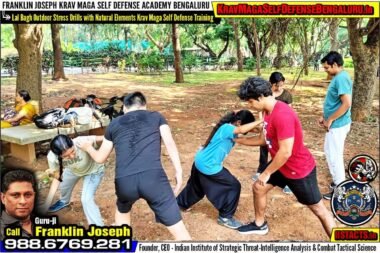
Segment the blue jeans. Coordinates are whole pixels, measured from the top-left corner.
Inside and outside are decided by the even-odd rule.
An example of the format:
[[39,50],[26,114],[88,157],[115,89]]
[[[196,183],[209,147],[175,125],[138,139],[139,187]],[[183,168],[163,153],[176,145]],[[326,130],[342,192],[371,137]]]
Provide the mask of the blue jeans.
[[104,226],[104,224],[100,212],[99,208],[94,200],[94,196],[97,189],[104,175],[104,171],[83,176],[78,176],[72,173],[70,169],[66,168],[63,172],[62,179],[63,179],[60,185],[61,200],[65,203],[70,203],[71,195],[74,187],[80,178],[84,178],[81,200],[82,206],[89,225],[94,224],[100,226]]

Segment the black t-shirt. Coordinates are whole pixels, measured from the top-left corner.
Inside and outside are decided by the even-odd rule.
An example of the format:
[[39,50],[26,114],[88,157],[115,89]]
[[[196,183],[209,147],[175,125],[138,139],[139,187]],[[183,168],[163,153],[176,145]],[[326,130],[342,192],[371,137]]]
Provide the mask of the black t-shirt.
[[144,171],[156,169],[162,169],[161,158],[161,143],[160,126],[167,124],[166,120],[160,113],[143,110],[137,110],[118,117],[111,122],[106,131],[105,136],[107,140],[112,141],[115,148],[116,156],[116,178],[122,177],[139,173]]

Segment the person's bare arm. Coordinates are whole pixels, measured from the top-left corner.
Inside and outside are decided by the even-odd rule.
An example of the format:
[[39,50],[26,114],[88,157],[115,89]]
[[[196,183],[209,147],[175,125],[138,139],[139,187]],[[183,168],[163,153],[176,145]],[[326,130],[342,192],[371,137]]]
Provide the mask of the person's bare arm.
[[60,181],[55,178],[54,177],[50,187],[48,195],[40,211],[44,214],[47,213],[48,210],[51,205],[55,194],[60,184]]
[[262,146],[266,145],[265,138],[263,132],[261,132],[259,136],[247,137],[242,137],[234,139],[235,142],[239,144],[250,146]]
[[176,183],[177,183],[173,191],[176,196],[179,194],[180,189],[182,185],[182,168],[178,151],[177,147],[173,138],[172,135],[170,128],[167,124],[165,124],[160,126],[160,133],[163,141],[167,150],[176,172]]
[[102,141],[103,143],[104,136],[103,135],[101,136],[95,136],[95,141],[97,145],[101,145]]
[[260,119],[260,120],[246,124],[238,126],[234,129],[234,134],[243,134],[247,133],[253,129],[257,127],[261,124],[262,124],[263,120]]
[[89,141],[84,141],[78,142],[78,147],[87,152],[92,158],[95,162],[99,163],[103,163],[106,161],[110,154],[113,148],[113,142],[110,141],[105,138],[104,138],[101,145],[99,149],[97,151],[93,146],[93,142]]
[[258,184],[262,185],[266,184],[272,174],[275,172],[285,164],[292,154],[293,147],[294,143],[294,137],[289,138],[279,141],[279,149],[275,156],[273,157],[272,161],[262,174],[261,173],[257,181]]
[[17,113],[14,117],[11,118],[6,120],[6,121],[11,123],[12,122],[16,122],[20,120],[26,116],[26,114],[22,109],[21,111]]

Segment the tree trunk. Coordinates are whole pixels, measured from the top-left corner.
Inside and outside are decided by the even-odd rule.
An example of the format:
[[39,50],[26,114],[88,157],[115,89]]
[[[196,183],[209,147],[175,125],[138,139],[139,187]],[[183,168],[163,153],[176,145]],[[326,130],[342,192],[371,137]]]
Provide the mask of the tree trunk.
[[305,76],[308,76],[309,72],[309,70],[308,68],[310,56],[309,55],[309,44],[307,32],[307,27],[304,27],[303,34],[304,32],[304,51],[303,56],[304,68],[304,72]]
[[[256,49],[252,32],[250,31],[250,27],[248,26],[243,26],[242,28],[242,32],[246,38],[247,40],[247,44],[250,51],[253,57],[256,57],[257,55]],[[253,19],[252,22],[253,24]]]
[[60,32],[60,24],[51,24],[52,39],[54,58],[54,72],[52,80],[58,81],[61,80],[67,80],[67,79],[64,72],[64,67],[62,53],[61,45]]
[[[379,64],[379,34],[380,26],[376,19],[370,19],[367,26],[368,34],[362,34],[363,29],[360,26],[360,18],[347,18],[347,22],[350,42],[350,50],[352,55],[354,67],[354,77],[352,105],[352,120],[357,121],[365,121],[371,113],[373,100],[375,89],[378,85],[378,81],[376,77],[376,71]],[[367,35],[367,41],[363,44],[363,36]]]
[[243,34],[246,38],[248,47],[252,55],[252,56],[256,57],[259,53],[261,57],[265,57],[266,52],[273,42],[270,37],[270,29],[266,30],[265,29],[261,30],[257,23],[256,25],[259,36],[259,31],[263,34],[259,38],[259,46],[260,50],[256,53],[256,47],[254,41],[254,37],[252,29],[253,18],[250,25],[246,24],[243,23],[241,26],[241,30]]
[[[337,51],[339,47],[338,34],[339,24],[341,20],[342,19],[336,18],[331,18],[330,24],[329,25],[329,29],[330,47],[330,51]],[[332,80],[333,77],[328,73],[327,74],[327,80]]]
[[308,66],[309,64],[309,58],[308,56],[304,56],[303,59],[304,63],[303,65],[304,71],[304,75],[307,76],[308,76],[309,72]]
[[277,47],[276,54],[277,52],[276,56],[273,61],[273,66],[277,69],[281,69],[283,66],[284,61],[285,57],[282,55],[285,45],[288,26],[291,20],[290,18],[278,18],[273,20],[272,24],[274,27],[272,30],[274,34],[273,35],[275,43]]
[[28,91],[32,99],[39,101],[40,109],[41,112],[41,96],[42,90],[41,86],[42,80],[42,73],[41,69],[42,63],[42,52],[41,47],[43,39],[42,26],[41,24],[14,24],[15,36],[13,43],[18,52],[19,56],[19,61],[17,69],[16,90],[21,90],[23,89]]
[[241,72],[243,71],[243,60],[241,48],[241,45],[239,31],[239,22],[234,19],[232,19],[232,23],[234,31],[235,40],[236,44],[237,56],[237,61],[238,71]]
[[284,57],[282,55],[284,44],[282,43],[278,43],[277,45],[276,56],[273,61],[273,67],[274,67],[279,70],[280,69],[282,68],[283,59]]
[[340,18],[331,18],[330,24],[329,26],[329,30],[330,46],[330,51],[337,51],[339,46],[338,37],[338,32],[339,24],[341,20]]
[[[256,48],[256,52],[258,52],[260,51],[260,47],[258,35],[257,31],[256,22],[253,18],[252,22],[252,26],[254,37],[255,44]],[[260,54],[257,54],[256,57],[256,66],[257,76],[261,76],[261,71],[260,73],[261,65],[261,59]]]
[[129,27],[125,27],[123,28],[124,34],[124,38],[126,45],[126,47],[125,52],[128,53],[128,39],[129,41],[128,35],[129,31]]
[[178,28],[178,24],[172,24],[172,39],[174,55],[175,75],[175,82],[178,83],[182,83],[184,82],[183,69],[182,71],[181,60],[181,52],[180,45]]

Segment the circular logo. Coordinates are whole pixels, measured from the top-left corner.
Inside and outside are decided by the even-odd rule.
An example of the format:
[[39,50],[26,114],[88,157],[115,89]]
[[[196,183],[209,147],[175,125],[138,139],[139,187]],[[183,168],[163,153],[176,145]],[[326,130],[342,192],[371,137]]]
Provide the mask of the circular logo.
[[367,155],[358,155],[351,159],[348,169],[349,173],[351,179],[358,183],[364,184],[372,182],[376,177],[378,173],[378,167],[374,159]]
[[373,188],[368,184],[358,184],[351,180],[347,180],[338,185],[334,191],[333,195],[331,199],[331,207],[335,217],[342,223],[347,225],[354,226],[361,225],[366,223],[370,221],[376,212],[377,206],[377,197],[375,192]]

